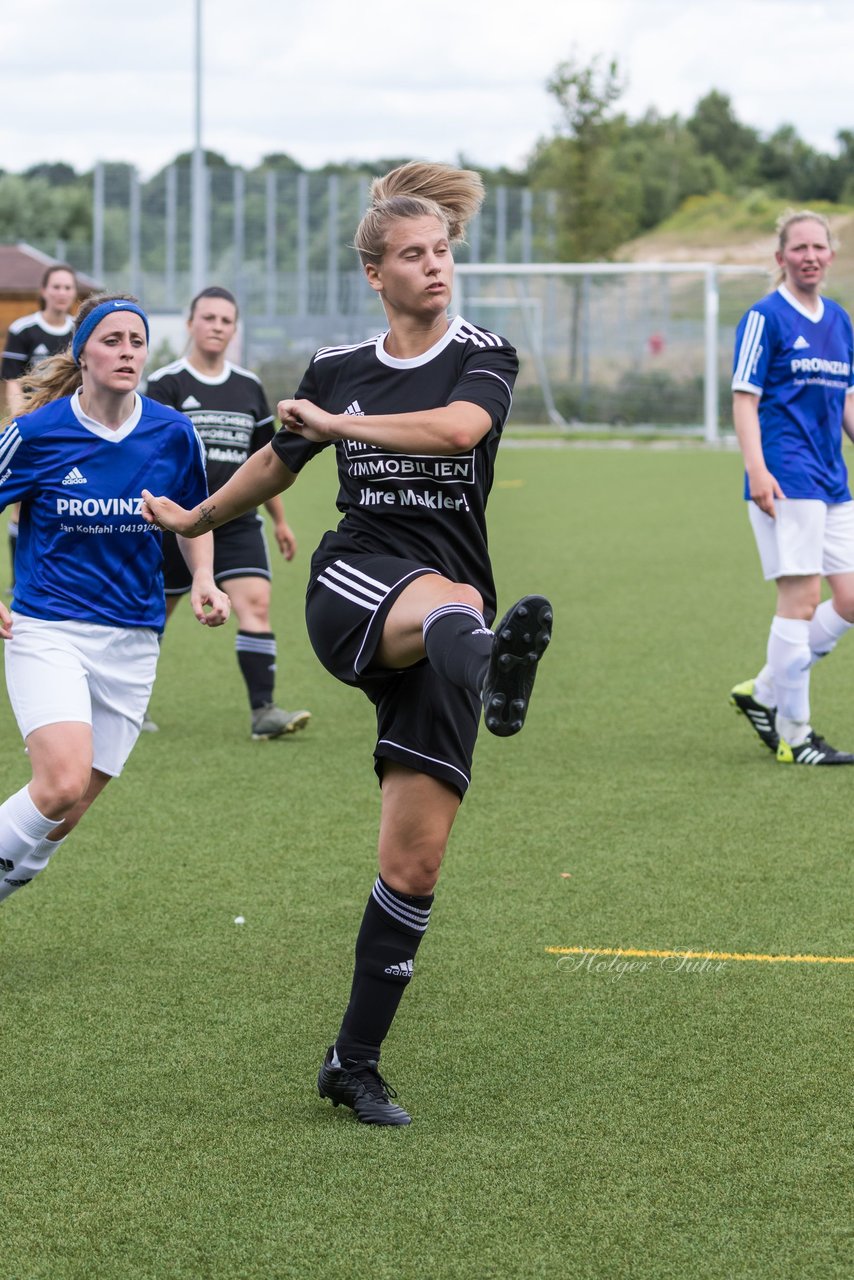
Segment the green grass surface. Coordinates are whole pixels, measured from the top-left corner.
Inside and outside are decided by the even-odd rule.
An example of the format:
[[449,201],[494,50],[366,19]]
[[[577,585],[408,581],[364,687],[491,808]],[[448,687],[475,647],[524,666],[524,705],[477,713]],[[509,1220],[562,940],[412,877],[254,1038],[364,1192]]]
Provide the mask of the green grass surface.
[[[43,877],[1,909],[3,1105],[0,1145],[0,1277],[7,1280],[259,1278],[570,1278],[574,1280],[819,1280],[850,1275],[848,1131],[851,966],[736,964],[693,974],[658,961],[623,975],[558,961],[547,946],[677,948],[850,956],[853,771],[782,769],[727,704],[727,689],[760,666],[771,606],[740,499],[739,460],[728,453],[504,449],[489,510],[501,604],[530,589],[554,598],[557,626],[524,734],[507,742],[483,735],[417,967],[383,1061],[414,1121],[409,1130],[374,1131],[317,1099],[313,1079],[346,1000],[355,932],[372,882],[379,797],[372,774],[372,711],[364,698],[327,677],[308,649],[300,607],[309,552],[332,516],[333,480],[324,460],[308,470],[287,501],[302,547],[297,565],[277,567],[274,598],[282,702],[312,708],[313,723],[292,741],[251,743],[232,630],[206,634],[182,609],[170,626],[151,710],[162,732],[142,737],[128,765]],[[834,744],[854,744],[854,641],[815,672],[815,720]],[[0,756],[6,793],[27,781],[26,759],[4,699]]]

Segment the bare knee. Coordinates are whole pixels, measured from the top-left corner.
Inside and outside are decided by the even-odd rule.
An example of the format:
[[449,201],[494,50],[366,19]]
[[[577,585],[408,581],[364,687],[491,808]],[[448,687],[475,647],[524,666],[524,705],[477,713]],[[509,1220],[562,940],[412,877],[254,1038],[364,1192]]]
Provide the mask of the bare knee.
[[41,771],[34,776],[29,788],[32,800],[37,809],[48,818],[65,818],[80,805],[86,795],[89,783],[90,775],[88,769],[84,774],[79,768],[69,766],[65,768],[54,768],[47,772]]
[[399,854],[392,850],[384,850],[380,847],[380,872],[384,881],[397,892],[416,896],[426,896],[432,894],[437,883],[444,854],[444,848],[431,850],[426,848],[414,852],[410,850],[403,854]]
[[482,613],[483,609],[483,599],[481,593],[470,584],[449,582],[447,590],[447,603],[461,603],[473,608]]
[[780,617],[796,620],[811,621],[821,598],[821,584],[819,576],[793,577],[779,579],[777,583],[778,594],[777,613]]

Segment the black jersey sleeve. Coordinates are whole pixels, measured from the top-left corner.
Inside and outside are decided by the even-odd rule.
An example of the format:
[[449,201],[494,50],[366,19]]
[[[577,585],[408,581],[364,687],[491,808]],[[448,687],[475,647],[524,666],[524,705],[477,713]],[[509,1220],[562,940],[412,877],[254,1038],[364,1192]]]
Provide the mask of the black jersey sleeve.
[[145,393],[147,397],[162,404],[178,409],[180,400],[179,389],[177,381],[172,375],[166,374],[161,377],[149,379]]
[[458,401],[471,402],[481,407],[490,415],[494,428],[501,430],[506,422],[512,402],[512,394],[519,365],[517,353],[511,345],[505,342],[502,346],[479,348],[471,346],[467,348],[459,380],[448,398],[448,404]]
[[24,334],[9,331],[0,366],[0,380],[16,380],[22,377],[26,371],[30,359],[31,353]]
[[[296,475],[310,460],[330,445],[331,441],[316,443],[308,441],[295,433],[284,428],[275,433],[272,442],[273,450],[284,464]],[[324,407],[321,389],[317,379],[313,360],[304,374],[295,395],[294,399],[306,399],[319,407]]]
[[275,429],[273,415],[270,409],[266,394],[261,384],[257,383],[256,403],[252,411],[256,421],[249,451],[249,456],[257,452],[273,440]]

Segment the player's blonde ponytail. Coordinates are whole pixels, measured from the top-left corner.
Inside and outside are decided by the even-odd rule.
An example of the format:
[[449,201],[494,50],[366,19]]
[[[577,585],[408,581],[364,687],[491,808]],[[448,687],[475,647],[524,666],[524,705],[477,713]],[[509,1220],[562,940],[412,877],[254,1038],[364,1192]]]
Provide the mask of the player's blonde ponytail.
[[462,241],[467,224],[478,211],[485,196],[482,180],[476,172],[441,164],[410,162],[373,181],[370,188],[370,205],[359,225],[353,242],[363,264],[380,262],[384,255],[389,227],[397,219],[430,216],[438,218],[446,228],[451,245]]

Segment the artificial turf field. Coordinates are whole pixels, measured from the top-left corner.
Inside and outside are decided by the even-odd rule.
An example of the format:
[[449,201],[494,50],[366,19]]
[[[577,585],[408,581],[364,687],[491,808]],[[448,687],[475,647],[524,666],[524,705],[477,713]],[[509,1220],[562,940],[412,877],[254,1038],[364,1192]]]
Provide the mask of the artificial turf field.
[[[293,739],[253,744],[233,649],[233,627],[206,634],[182,607],[169,629],[151,709],[162,732],[142,737],[121,780],[114,782],[44,876],[0,908],[2,1079],[0,1274],[3,1280],[267,1280],[552,1277],[570,1280],[819,1280],[850,1275],[850,963],[642,960],[622,973],[605,948],[850,957],[853,771],[780,767],[728,705],[727,689],[759,667],[774,596],[764,587],[740,497],[740,461],[729,452],[504,448],[489,509],[501,608],[528,590],[552,596],[557,624],[524,733],[508,742],[483,734],[413,981],[387,1044],[382,1066],[414,1119],[408,1130],[373,1130],[318,1099],[313,1080],[347,998],[355,933],[372,880],[379,797],[372,770],[372,713],[366,700],[327,677],[309,650],[300,608],[310,549],[333,518],[334,479],[324,458],[306,471],[286,503],[302,549],[294,566],[277,566],[274,595],[282,703],[312,708],[310,728]],[[854,747],[854,640],[814,672],[814,720],[834,745]],[[5,697],[0,712],[3,794],[26,783],[26,761]],[[549,947],[602,949],[597,956],[548,952]]]

